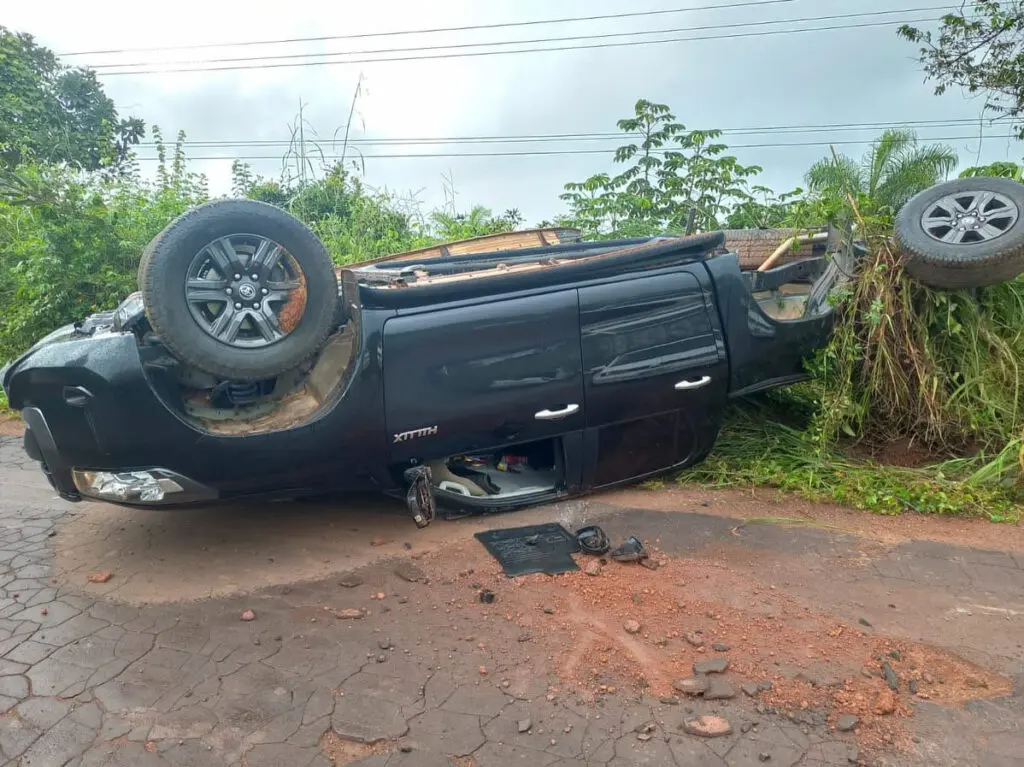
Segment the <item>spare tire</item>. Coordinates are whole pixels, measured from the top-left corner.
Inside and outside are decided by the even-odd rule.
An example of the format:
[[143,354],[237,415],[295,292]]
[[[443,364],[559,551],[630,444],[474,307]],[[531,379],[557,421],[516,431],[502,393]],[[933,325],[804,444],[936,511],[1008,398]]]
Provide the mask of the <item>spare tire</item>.
[[183,362],[224,379],[247,381],[269,379],[307,361],[319,350],[334,327],[338,297],[337,278],[330,256],[315,234],[294,217],[273,205],[247,200],[221,200],[199,206],[170,223],[146,248],[139,266],[139,284],[150,324],[171,353]]
[[1024,185],[1006,178],[976,177],[950,181],[930,188],[913,197],[898,213],[895,224],[895,240],[904,260],[905,271],[926,285],[946,289],[983,287],[1011,279],[1024,271]]

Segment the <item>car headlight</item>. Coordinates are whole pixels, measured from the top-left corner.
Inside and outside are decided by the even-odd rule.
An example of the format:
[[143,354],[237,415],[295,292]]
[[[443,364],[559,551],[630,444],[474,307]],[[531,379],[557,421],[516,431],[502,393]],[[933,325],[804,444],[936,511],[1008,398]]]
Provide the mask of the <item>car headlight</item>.
[[101,500],[127,503],[148,504],[178,503],[217,497],[215,492],[176,473],[163,469],[157,469],[116,472],[72,469],[72,477],[75,485],[81,495]]

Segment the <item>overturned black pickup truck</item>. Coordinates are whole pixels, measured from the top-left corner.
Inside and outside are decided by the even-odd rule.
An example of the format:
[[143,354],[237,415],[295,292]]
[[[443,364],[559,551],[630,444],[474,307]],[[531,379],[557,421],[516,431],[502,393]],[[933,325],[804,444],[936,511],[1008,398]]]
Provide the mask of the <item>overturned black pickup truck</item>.
[[[0,372],[3,389],[26,423],[25,448],[64,499],[163,506],[256,496],[289,497],[327,492],[376,490],[405,499],[419,525],[430,521],[436,505],[462,511],[503,511],[633,481],[698,462],[712,450],[728,399],[801,380],[805,359],[828,340],[834,317],[830,294],[854,275],[862,248],[825,233],[806,237],[795,257],[787,241],[756,268],[745,269],[724,232],[585,243],[572,230],[537,230],[442,246],[337,269],[312,231],[280,209],[251,201],[225,200],[202,205],[170,224],[145,250],[139,268],[139,290],[115,309],[56,330]],[[1012,277],[1024,268],[1024,187],[1005,179],[951,181],[922,193],[900,211],[896,236],[911,275],[947,289],[983,285]]]

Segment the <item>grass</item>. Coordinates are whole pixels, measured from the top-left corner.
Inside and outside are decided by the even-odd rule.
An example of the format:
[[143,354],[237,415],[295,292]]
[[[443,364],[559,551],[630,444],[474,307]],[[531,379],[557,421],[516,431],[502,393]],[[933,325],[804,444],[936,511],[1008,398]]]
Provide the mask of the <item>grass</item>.
[[768,486],[817,502],[830,502],[888,515],[912,512],[983,518],[995,522],[1019,522],[1024,516],[1024,493],[1013,483],[982,483],[970,481],[983,459],[957,459],[921,468],[892,467],[846,457],[834,448],[815,446],[808,437],[808,432],[780,422],[780,416],[788,416],[763,403],[746,403],[732,407],[713,452],[704,462],[683,472],[678,481],[716,488]]

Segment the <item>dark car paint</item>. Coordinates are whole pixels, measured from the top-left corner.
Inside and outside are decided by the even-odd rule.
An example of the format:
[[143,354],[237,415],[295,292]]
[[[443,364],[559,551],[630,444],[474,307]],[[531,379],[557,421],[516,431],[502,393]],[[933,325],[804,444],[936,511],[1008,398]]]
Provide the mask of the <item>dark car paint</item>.
[[[69,499],[77,495],[70,479],[70,468],[122,471],[157,467],[174,471],[212,490],[219,498],[343,490],[376,490],[404,494],[402,471],[415,463],[547,437],[561,440],[564,484],[543,498],[473,500],[479,508],[510,508],[631,480],[700,460],[714,443],[728,395],[801,377],[803,358],[827,337],[832,315],[795,322],[772,322],[758,307],[733,255],[703,258],[717,242],[707,236],[684,249],[678,240],[629,241],[627,253],[534,271],[445,284],[389,289],[359,286],[348,272],[343,291],[361,343],[338,398],[313,421],[287,431],[241,436],[208,435],[188,423],[170,406],[176,394],[162,348],[139,343],[134,333],[103,329],[79,338],[70,329],[35,347],[4,371],[3,382],[13,408],[20,409],[56,487]],[[580,404],[580,410],[560,421],[537,421],[535,413]],[[711,376],[709,386],[677,392],[675,383]],[[558,248],[559,252],[593,252],[592,243]],[[427,432],[408,440],[395,437],[417,429]]]

